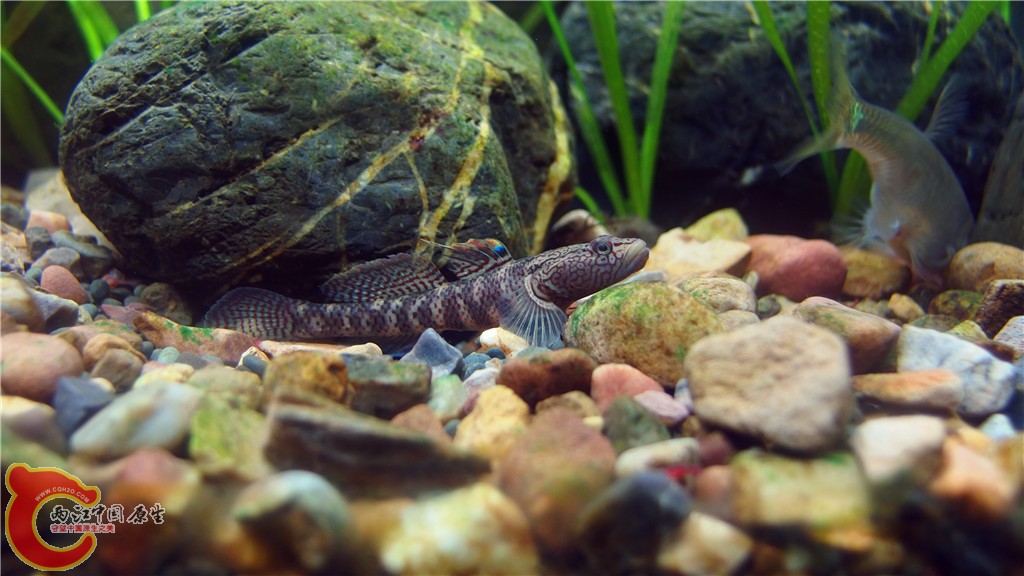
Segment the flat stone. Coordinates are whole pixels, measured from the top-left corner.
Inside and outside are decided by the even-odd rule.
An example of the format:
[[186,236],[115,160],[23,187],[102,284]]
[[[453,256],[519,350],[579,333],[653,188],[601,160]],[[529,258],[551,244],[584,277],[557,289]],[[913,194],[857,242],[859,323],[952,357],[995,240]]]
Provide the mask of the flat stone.
[[270,340],[260,340],[258,344],[258,349],[271,358],[297,351],[316,352],[338,355],[345,354],[358,354],[374,356],[382,356],[382,349],[377,345],[372,343],[349,345],[343,345],[308,342],[282,342]]
[[879,364],[892,350],[900,333],[900,327],[889,321],[874,315],[858,311],[831,300],[819,297],[811,297],[799,304],[793,312],[795,317],[829,330],[841,337],[849,347],[853,373],[860,374],[869,372]]
[[674,385],[683,374],[683,361],[693,345],[707,335],[721,330],[720,324],[713,310],[685,291],[662,283],[641,283],[637,282],[613,287],[603,290],[579,307],[570,318],[565,331],[566,345],[583,349],[600,364],[619,363],[642,366],[645,373],[665,386]]
[[391,423],[399,427],[426,435],[439,443],[451,443],[452,439],[445,430],[440,419],[426,404],[419,404],[400,413],[391,419]]
[[682,282],[679,286],[720,314],[729,311],[757,312],[757,298],[752,288],[741,280],[733,278],[693,278]]
[[701,464],[699,444],[695,438],[674,438],[631,448],[620,454],[616,462],[615,471],[617,477],[622,477],[638,473],[645,470],[676,467],[687,467],[696,468]]
[[321,395],[333,401],[350,407],[355,393],[354,385],[348,380],[348,366],[340,357],[317,352],[298,351],[274,357],[265,370],[263,381],[269,393],[285,389],[297,390]]
[[880,300],[906,288],[910,282],[911,274],[907,266],[888,256],[868,250],[845,246],[839,248],[847,267],[847,273],[842,290],[843,294],[856,298]]
[[59,230],[51,233],[52,239],[56,247],[71,249],[80,255],[83,272],[85,281],[101,277],[113,267],[113,255],[110,249],[105,246],[98,244],[95,238],[89,236],[74,234],[68,231]]
[[923,410],[955,410],[963,401],[964,387],[959,375],[944,369],[931,369],[891,373],[869,374],[853,376],[853,389],[859,396],[893,406]]
[[957,410],[967,417],[983,417],[999,411],[1008,403],[1013,392],[1016,375],[1013,365],[999,360],[978,346],[951,335],[912,326],[905,326],[897,343],[897,367],[900,372],[930,369],[946,369],[960,377],[964,387],[964,397]]
[[667,427],[672,427],[678,425],[689,415],[689,411],[684,404],[662,390],[656,391],[644,391],[632,398],[642,406],[660,422]]
[[173,347],[182,352],[189,352],[198,354],[211,353],[230,365],[235,365],[243,353],[255,343],[249,335],[234,330],[190,327],[181,325],[151,312],[142,312],[134,318],[133,325],[144,337],[158,347]]
[[615,454],[610,442],[597,431],[586,426],[571,412],[555,409],[538,414],[527,430],[517,441],[498,467],[499,485],[525,513],[530,522],[536,543],[541,553],[564,560],[578,550],[576,523],[581,510],[612,482]]
[[877,418],[858,425],[851,435],[850,444],[868,481],[877,486],[909,481],[921,485],[933,476],[941,461],[942,448],[946,435],[945,425],[940,418],[920,415]]
[[358,413],[326,400],[279,393],[271,403],[267,413],[268,430],[264,442],[264,455],[271,464],[280,468],[304,469],[320,474],[350,497],[390,497],[412,495],[452,488],[471,483],[490,470],[486,459],[436,442],[427,436],[400,428],[380,419]]
[[1013,351],[1015,359],[1024,356],[1024,315],[1020,316],[1016,316],[1007,321],[1002,329],[995,335],[993,339],[1010,347]]
[[989,337],[993,336],[1013,317],[1019,315],[1024,308],[1024,280],[993,280],[985,291],[974,318]]
[[530,574],[539,572],[539,562],[526,517],[511,499],[491,484],[477,483],[436,497],[419,501],[404,509],[395,528],[387,532],[379,545],[381,563],[388,572],[394,574]]
[[37,443],[54,452],[60,454],[66,452],[66,440],[61,428],[58,423],[56,411],[49,405],[18,396],[4,395],[0,400],[0,417],[5,432],[12,432],[27,441]]
[[430,394],[431,367],[417,363],[386,361],[373,361],[353,357],[346,362],[348,369],[348,382],[354,391],[350,406],[356,411],[388,419],[409,408],[418,404],[427,402]]
[[688,515],[674,539],[661,548],[657,561],[657,567],[662,571],[684,575],[729,574],[736,573],[739,568],[750,555],[755,543],[751,537],[734,526],[713,516],[695,511]]
[[808,453],[826,450],[839,440],[854,405],[846,346],[840,338],[828,330],[783,316],[727,333],[709,336],[696,344],[686,359],[686,368],[697,416],[704,422],[755,437],[772,446]]
[[722,208],[702,217],[685,229],[687,235],[698,240],[705,241],[717,238],[721,239],[741,241],[745,240],[748,236],[747,226],[739,212],[733,208]]
[[748,269],[757,272],[760,278],[758,285],[758,295],[776,293],[795,301],[800,301],[812,296],[837,297],[841,292],[847,271],[846,265],[839,250],[832,244],[823,240],[808,240],[794,236],[784,236],[763,234],[749,236],[746,242],[752,250]]
[[118,397],[79,428],[70,439],[71,453],[98,459],[109,459],[127,455],[139,448],[148,446],[164,448],[171,450],[178,448],[188,434],[191,417],[201,398],[201,393],[193,388],[181,384],[155,383],[149,386],[132,390]]
[[203,397],[193,415],[189,431],[188,455],[205,477],[224,478],[246,482],[267,476],[273,471],[265,460],[262,453],[261,436],[264,430],[264,416],[251,408],[234,406],[222,395],[209,394]]
[[65,436],[70,437],[78,427],[110,403],[114,397],[114,391],[113,386],[91,378],[73,377],[64,376],[58,379],[56,390],[53,396],[52,404],[56,412],[57,422]]
[[496,382],[508,388],[532,407],[542,400],[573,391],[590,393],[592,374],[597,367],[597,363],[583,351],[575,348],[567,348],[559,350],[547,351],[527,356],[520,355],[507,361],[502,367]]
[[749,262],[751,253],[750,247],[743,242],[733,239],[712,238],[707,240],[701,240],[693,238],[680,228],[675,228],[660,235],[650,254],[645,270],[663,270],[667,275],[669,282],[677,282],[707,272],[722,272],[737,276],[741,275]]
[[460,422],[454,440],[455,446],[478,454],[496,462],[505,456],[519,437],[526,431],[530,421],[530,410],[528,405],[506,386],[500,384],[481,392],[472,411]]

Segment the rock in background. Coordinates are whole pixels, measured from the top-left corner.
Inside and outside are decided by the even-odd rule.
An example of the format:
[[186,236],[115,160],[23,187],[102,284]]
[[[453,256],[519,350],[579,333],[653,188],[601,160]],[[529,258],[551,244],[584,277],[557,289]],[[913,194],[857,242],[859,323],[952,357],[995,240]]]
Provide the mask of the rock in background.
[[486,3],[243,3],[186,4],[159,14],[120,36],[78,86],[71,100],[61,138],[61,164],[73,196],[87,214],[125,256],[124,268],[149,278],[216,291],[245,282],[297,291],[313,286],[346,261],[357,262],[408,249],[418,237],[443,243],[490,236],[505,242],[516,257],[539,250],[551,215],[572,189],[571,141],[561,104],[530,39],[513,22]]
[[[685,224],[719,207],[737,207],[754,231],[814,236],[814,223],[829,218],[828,196],[819,160],[803,161],[783,181],[772,166],[811,133],[794,87],[747,2],[687,2],[670,78],[652,211],[659,224],[669,227]],[[950,72],[960,74],[970,85],[968,114],[953,136],[937,144],[955,171],[975,211],[1021,84],[1024,69],[1017,45],[1003,20],[994,13],[951,66]],[[831,25],[847,39],[850,80],[861,96],[871,103],[893,110],[909,85],[927,27],[928,15],[920,3],[832,2]],[[663,11],[663,2],[616,2],[615,7],[621,60],[634,117],[641,126]],[[607,137],[614,139],[613,114],[584,6],[578,2],[564,12],[562,24],[593,107]],[[813,94],[808,66],[805,4],[772,3],[772,14],[808,99]],[[951,17],[939,17],[934,46],[943,42],[963,9],[960,3],[937,5]],[[583,186],[599,190],[596,176],[581,168]],[[925,126],[934,105],[933,98],[917,122]],[[563,72],[553,69],[553,75],[566,78],[560,55],[552,60]],[[588,161],[581,155],[581,167]]]

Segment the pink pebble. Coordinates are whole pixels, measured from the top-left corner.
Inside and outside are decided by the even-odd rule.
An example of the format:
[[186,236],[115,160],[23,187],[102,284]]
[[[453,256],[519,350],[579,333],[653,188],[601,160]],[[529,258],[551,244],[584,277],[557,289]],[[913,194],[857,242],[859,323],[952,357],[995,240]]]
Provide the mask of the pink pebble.
[[670,395],[661,390],[656,391],[652,390],[648,390],[634,396],[634,399],[658,419],[658,421],[667,426],[674,426],[682,422],[690,414],[685,406]]
[[752,250],[749,269],[757,272],[759,278],[758,295],[779,294],[797,303],[811,296],[835,297],[840,293],[846,276],[847,267],[837,247],[825,240],[809,240],[793,236],[761,234],[750,236],[747,241]]
[[90,299],[88,294],[75,277],[69,270],[61,266],[56,265],[52,265],[45,268],[42,273],[40,284],[42,288],[55,295],[75,302],[80,305],[90,302]]
[[33,227],[41,227],[52,233],[61,230],[70,230],[69,222],[65,216],[61,214],[47,211],[37,210],[32,210],[27,221],[26,228]]
[[625,364],[610,363],[598,366],[591,374],[591,396],[602,414],[616,397],[623,396],[629,396],[633,397],[645,391],[656,391],[663,392],[661,385],[655,380],[632,366]]

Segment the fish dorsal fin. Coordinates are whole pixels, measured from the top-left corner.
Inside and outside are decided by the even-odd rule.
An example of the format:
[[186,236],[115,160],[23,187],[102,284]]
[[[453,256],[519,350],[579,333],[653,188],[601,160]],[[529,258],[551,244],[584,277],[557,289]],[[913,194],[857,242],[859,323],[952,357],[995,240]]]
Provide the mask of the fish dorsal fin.
[[532,346],[539,346],[554,349],[563,347],[561,337],[568,316],[557,305],[538,296],[529,275],[515,282],[510,292],[504,295],[499,304],[499,315],[501,327],[522,337]]
[[334,302],[358,302],[393,298],[422,293],[440,286],[446,282],[440,271],[426,258],[410,253],[402,253],[357,265],[344,272],[334,275],[323,284],[320,289],[324,297]]
[[448,278],[454,280],[460,280],[474,277],[498,268],[513,260],[511,255],[506,247],[500,241],[493,239],[471,239],[466,242],[441,247],[444,251],[439,263],[442,273]]
[[968,109],[968,102],[967,98],[970,86],[963,76],[954,74],[943,89],[937,101],[928,125],[925,130],[925,134],[934,142],[951,136],[955,133],[957,126],[965,119]]

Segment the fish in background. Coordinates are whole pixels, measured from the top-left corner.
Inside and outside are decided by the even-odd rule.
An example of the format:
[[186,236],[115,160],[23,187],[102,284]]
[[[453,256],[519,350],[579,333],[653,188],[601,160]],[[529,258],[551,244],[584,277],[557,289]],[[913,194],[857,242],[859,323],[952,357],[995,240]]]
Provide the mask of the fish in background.
[[942,285],[942,273],[957,250],[967,243],[974,224],[973,215],[956,176],[932,141],[951,132],[966,108],[963,96],[966,87],[956,79],[949,82],[940,97],[925,132],[896,113],[868,103],[860,98],[850,83],[847,75],[845,47],[833,35],[830,53],[831,59],[832,86],[828,104],[829,128],[825,134],[798,147],[789,157],[776,165],[783,175],[803,159],[826,150],[852,148],[865,158],[874,182],[870,195],[870,205],[859,224],[855,239],[858,244],[880,250],[908,262],[915,273],[928,284],[938,287]]

